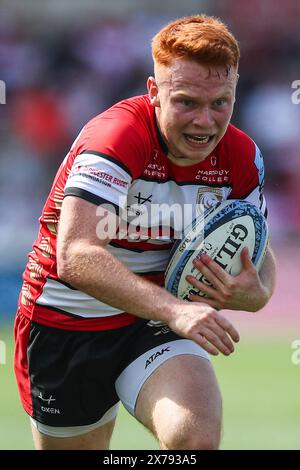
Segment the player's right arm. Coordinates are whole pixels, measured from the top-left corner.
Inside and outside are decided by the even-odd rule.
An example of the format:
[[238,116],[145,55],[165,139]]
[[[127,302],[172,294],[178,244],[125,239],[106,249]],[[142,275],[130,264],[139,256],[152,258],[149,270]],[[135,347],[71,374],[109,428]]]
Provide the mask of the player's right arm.
[[200,304],[191,303],[179,300],[162,288],[134,274],[105,248],[110,239],[102,237],[97,228],[99,221],[99,208],[96,216],[97,205],[75,196],[66,196],[63,202],[59,226],[57,244],[57,268],[59,279],[105,303],[144,319],[158,320],[168,324],[170,328],[180,336],[191,339],[200,345],[208,352],[215,355],[221,352],[226,355],[230,354],[234,349],[233,343],[239,340],[238,333],[231,323],[211,307],[204,303]]

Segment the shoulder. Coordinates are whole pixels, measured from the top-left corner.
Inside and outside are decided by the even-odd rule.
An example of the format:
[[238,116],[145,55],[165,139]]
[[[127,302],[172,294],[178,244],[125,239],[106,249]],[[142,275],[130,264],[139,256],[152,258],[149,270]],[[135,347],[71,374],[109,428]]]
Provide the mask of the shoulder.
[[222,140],[224,141],[223,144],[230,150],[232,154],[242,152],[250,155],[254,155],[255,151],[255,145],[254,141],[250,137],[250,136],[240,129],[231,124],[229,124],[228,128]]
[[264,167],[262,155],[259,147],[250,136],[238,128],[231,124],[230,124],[224,136],[223,148],[228,157],[231,161],[232,165],[240,169],[252,169],[252,171],[257,172],[260,182],[263,178],[264,174]]
[[74,150],[77,155],[87,152],[91,153],[96,152],[116,159],[124,164],[134,176],[138,175],[142,170],[150,155],[153,142],[153,110],[147,96],[139,96],[121,101],[102,113],[92,119],[85,125],[76,142]]
[[151,106],[146,96],[139,96],[120,101],[102,113],[90,120],[84,127],[85,134],[90,136],[95,132],[100,140],[103,133],[112,133],[111,138],[115,137],[124,132],[134,131],[137,133],[144,131],[147,135],[147,131],[151,123]]

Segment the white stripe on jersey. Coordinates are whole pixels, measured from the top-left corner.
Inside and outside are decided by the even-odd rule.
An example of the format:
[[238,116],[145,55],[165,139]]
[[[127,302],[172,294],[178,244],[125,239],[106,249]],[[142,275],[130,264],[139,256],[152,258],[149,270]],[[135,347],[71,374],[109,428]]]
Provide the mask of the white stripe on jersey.
[[[49,308],[59,309],[72,314],[85,318],[106,317],[122,313],[123,311],[110,306],[79,290],[72,289],[61,283],[51,278],[47,278],[43,291],[36,303]],[[170,250],[148,251],[140,253],[108,245],[105,248],[126,265],[128,269],[137,274],[145,274],[159,271],[164,272],[170,255]]]
[[[118,248],[107,244],[106,249],[116,257],[120,261],[131,271],[137,274],[143,273],[146,274],[155,271],[165,271],[170,255],[170,249],[154,251],[155,250],[145,251],[139,253],[122,248]],[[132,243],[134,249],[135,243]],[[137,242],[137,249],[139,244]]]
[[[154,228],[161,226],[174,229],[177,233],[181,235],[185,227],[189,226],[194,218],[199,215],[198,211],[202,211],[201,204],[205,204],[205,208],[209,207],[219,201],[226,200],[232,188],[226,186],[222,187],[208,187],[200,184],[195,181],[181,184],[171,180],[164,182],[136,180],[130,186],[128,194],[127,205],[131,208],[127,216],[127,220],[134,225],[135,221],[142,227]],[[136,218],[135,211],[135,207],[140,215]]]
[[123,208],[126,206],[126,202],[128,189],[131,182],[131,177],[126,171],[116,164],[98,155],[90,153],[85,153],[77,156],[74,161],[69,177],[65,186],[65,190],[69,188],[77,188],[82,189],[99,197],[100,198],[107,200]]
[[107,317],[118,314],[123,312],[123,311],[107,305],[88,295],[81,291],[68,288],[67,286],[53,279],[48,278],[43,288],[43,292],[36,302],[37,305],[41,305],[50,308],[56,308],[64,311],[84,318]]

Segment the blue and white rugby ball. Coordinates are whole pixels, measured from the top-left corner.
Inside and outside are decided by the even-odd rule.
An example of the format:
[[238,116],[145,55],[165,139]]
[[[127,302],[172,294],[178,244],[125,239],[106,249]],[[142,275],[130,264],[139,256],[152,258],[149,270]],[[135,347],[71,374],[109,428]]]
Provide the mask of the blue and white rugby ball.
[[165,274],[165,286],[167,290],[177,297],[187,300],[190,293],[206,296],[185,280],[187,275],[192,275],[202,282],[209,284],[208,280],[193,266],[193,260],[205,252],[227,272],[234,276],[240,273],[242,268],[240,257],[241,249],[248,247],[252,261],[258,271],[262,265],[268,242],[268,228],[266,220],[261,212],[255,205],[243,200],[228,200],[217,204],[195,219],[189,227],[185,230],[184,237],[176,242],[171,252],[171,256]]

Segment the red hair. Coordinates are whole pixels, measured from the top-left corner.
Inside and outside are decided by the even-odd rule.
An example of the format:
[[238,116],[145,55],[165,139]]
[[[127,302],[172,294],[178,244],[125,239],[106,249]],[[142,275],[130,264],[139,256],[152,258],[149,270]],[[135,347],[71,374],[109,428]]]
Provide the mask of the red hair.
[[197,15],[180,18],[168,24],[155,35],[152,41],[152,53],[155,64],[169,66],[173,59],[189,58],[197,61],[201,63],[224,66],[228,68],[238,66],[240,56],[240,52],[238,42],[227,28],[226,25],[217,18],[204,15]]

